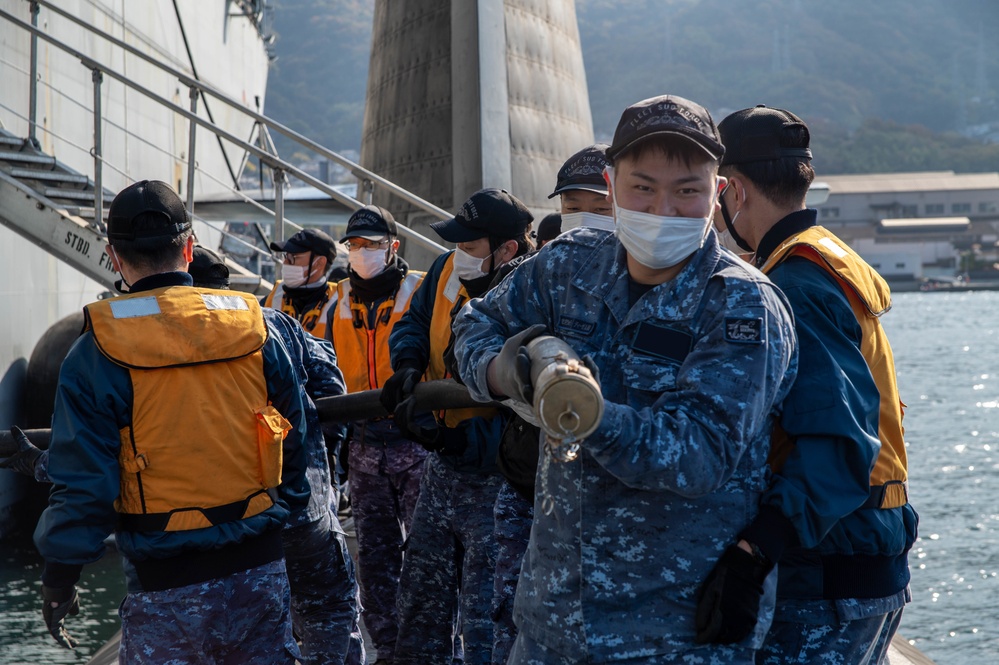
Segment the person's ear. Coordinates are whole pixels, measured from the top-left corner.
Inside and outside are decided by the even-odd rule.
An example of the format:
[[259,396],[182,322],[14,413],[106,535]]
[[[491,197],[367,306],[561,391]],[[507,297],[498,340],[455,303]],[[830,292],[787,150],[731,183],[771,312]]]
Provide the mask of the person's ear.
[[507,263],[515,257],[520,246],[516,240],[508,240],[503,245],[501,249],[502,263]]
[[104,252],[109,256],[114,271],[120,274],[121,272],[121,265],[115,252],[110,244],[106,244]]
[[185,244],[183,252],[185,262],[189,264],[193,262],[193,251],[195,244],[195,238],[193,236],[189,236]]
[[329,263],[327,256],[316,256],[313,263],[313,266],[309,273],[308,279],[310,280],[315,276],[324,274]]

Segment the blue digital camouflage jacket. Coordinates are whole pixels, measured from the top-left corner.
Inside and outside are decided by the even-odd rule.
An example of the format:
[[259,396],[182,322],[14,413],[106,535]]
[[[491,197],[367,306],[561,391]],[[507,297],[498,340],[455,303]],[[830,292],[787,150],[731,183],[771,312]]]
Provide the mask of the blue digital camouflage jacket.
[[[720,555],[755,514],[767,479],[766,457],[776,409],[795,377],[796,341],[785,298],[762,274],[719,247],[714,232],[673,280],[647,291],[629,308],[629,278],[624,250],[613,234],[582,228],[565,233],[524,263],[483,299],[471,301],[454,320],[461,377],[478,399],[489,399],[485,370],[507,337],[537,322],[597,363],[606,406],[599,429],[583,442],[576,461],[539,464],[534,525],[516,597],[515,616],[519,629],[544,645],[574,659],[608,660],[696,651],[724,663],[727,647],[694,645],[694,614],[699,588]],[[757,648],[768,630],[776,575],[769,576],[758,629],[740,646]],[[555,506],[549,515],[542,509],[546,484]]]

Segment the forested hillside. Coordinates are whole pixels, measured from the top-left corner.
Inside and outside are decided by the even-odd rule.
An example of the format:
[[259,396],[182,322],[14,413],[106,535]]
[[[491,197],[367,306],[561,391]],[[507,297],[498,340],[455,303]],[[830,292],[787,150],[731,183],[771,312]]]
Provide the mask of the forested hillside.
[[[624,105],[665,91],[686,96],[707,106],[718,120],[731,110],[762,103],[789,108],[804,117],[812,129],[816,168],[823,173],[953,169],[959,171],[999,171],[999,19],[999,2],[992,0],[604,0],[576,0],[596,135],[609,138]],[[374,0],[274,0],[277,60],[272,70],[267,99],[267,113],[337,150],[359,149]]]

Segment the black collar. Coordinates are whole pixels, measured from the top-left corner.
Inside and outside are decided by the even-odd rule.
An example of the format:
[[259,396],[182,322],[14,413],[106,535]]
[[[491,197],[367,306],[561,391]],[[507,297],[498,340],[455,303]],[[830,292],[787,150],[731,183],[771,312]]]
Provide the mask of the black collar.
[[755,261],[757,268],[763,265],[772,253],[784,240],[817,224],[817,210],[806,208],[792,213],[786,216],[779,221],[763,236],[758,245],[755,257]]
[[145,277],[132,284],[128,294],[151,290],[171,286],[193,286],[193,279],[189,273],[185,271],[174,271],[170,272],[156,274]]

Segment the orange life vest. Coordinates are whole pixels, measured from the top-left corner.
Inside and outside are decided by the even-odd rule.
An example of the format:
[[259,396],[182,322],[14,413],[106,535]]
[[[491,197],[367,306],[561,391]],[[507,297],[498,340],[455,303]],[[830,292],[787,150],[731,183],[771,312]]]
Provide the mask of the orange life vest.
[[[426,380],[451,378],[444,365],[444,353],[451,339],[451,325],[455,314],[470,299],[467,292],[453,269],[454,256],[453,252],[446,260],[439,278],[430,327],[430,349],[429,364],[426,374]],[[448,427],[456,427],[460,422],[475,417],[491,418],[499,414],[498,409],[477,407],[442,411],[437,414],[438,420]]]
[[[848,246],[822,226],[814,226],[785,240],[769,257],[762,269],[765,274],[791,256],[803,257],[821,267],[836,279],[846,295],[862,331],[861,352],[867,363],[880,393],[879,426],[880,451],[871,474],[871,500],[868,507],[893,508],[907,504],[907,460],[902,422],[904,405],[899,398],[892,350],[878,318],[891,308],[890,291],[884,279]],[[787,455],[792,444],[787,434],[775,430],[770,463],[777,469]]]
[[291,425],[268,401],[262,350],[268,334],[257,300],[250,294],[180,286],[172,286],[98,302],[85,307],[86,322],[100,351],[113,362],[129,370],[133,393],[131,423],[120,429],[120,495],[115,503],[123,529],[143,531],[176,531],[197,529],[257,515],[273,505],[274,489],[281,483],[282,443]]
[[353,298],[349,279],[341,280],[336,286],[335,312],[332,321],[332,337],[337,356],[337,363],[343,374],[348,393],[380,388],[393,373],[388,345],[388,338],[395,324],[408,309],[413,294],[422,281],[425,273],[416,271],[409,271],[400,283],[395,294],[379,304],[374,327],[369,329],[370,310],[362,303]]
[[275,302],[280,304],[279,310],[298,320],[306,331],[318,338],[325,339],[327,327],[329,323],[330,312],[335,302],[333,296],[336,290],[336,284],[327,283],[324,289],[324,295],[310,310],[303,312],[297,311],[290,299],[285,297],[283,284],[279,281],[265,299],[264,306],[273,308]]

